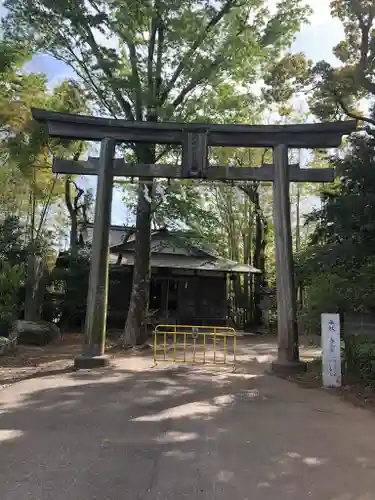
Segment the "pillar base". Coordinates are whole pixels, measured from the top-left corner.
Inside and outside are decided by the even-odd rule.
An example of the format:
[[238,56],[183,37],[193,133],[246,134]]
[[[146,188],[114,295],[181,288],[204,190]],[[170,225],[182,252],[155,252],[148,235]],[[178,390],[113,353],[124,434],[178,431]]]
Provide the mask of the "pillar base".
[[299,361],[295,362],[281,361],[277,360],[272,363],[271,368],[272,373],[276,375],[284,377],[301,374],[306,372],[307,368],[307,364],[303,362]]
[[92,369],[105,367],[109,366],[110,362],[108,356],[88,356],[83,355],[77,356],[74,360],[74,368],[78,370],[81,369]]

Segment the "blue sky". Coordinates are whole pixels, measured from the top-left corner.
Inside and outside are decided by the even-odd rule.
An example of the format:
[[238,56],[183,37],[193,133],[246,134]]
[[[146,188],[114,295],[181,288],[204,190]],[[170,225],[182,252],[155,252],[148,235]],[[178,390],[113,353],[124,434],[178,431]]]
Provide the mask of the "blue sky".
[[[329,10],[329,0],[310,0],[310,4],[314,10],[310,20],[310,24],[303,27],[301,31],[297,36],[292,48],[293,52],[304,52],[307,56],[315,61],[323,59],[335,64],[335,59],[332,53],[332,49],[335,44],[343,38],[343,30],[340,22],[331,18]],[[45,73],[48,77],[50,85],[53,86],[65,79],[74,76],[73,72],[69,67],[47,55],[40,54],[35,56],[27,65],[25,69],[29,71]],[[122,200],[122,191],[115,189],[113,195],[112,223],[117,224],[122,224],[125,222],[126,212]],[[91,178],[87,178],[80,181],[82,186],[95,187],[95,179]],[[0,17],[5,11],[0,0]],[[274,6],[277,0],[269,0],[270,7]]]

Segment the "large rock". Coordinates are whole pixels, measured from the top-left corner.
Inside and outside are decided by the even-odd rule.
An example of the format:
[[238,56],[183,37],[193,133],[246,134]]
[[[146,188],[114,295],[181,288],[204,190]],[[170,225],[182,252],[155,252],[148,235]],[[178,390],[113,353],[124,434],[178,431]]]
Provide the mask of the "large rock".
[[16,338],[19,344],[45,345],[60,339],[61,335],[59,328],[55,324],[45,321],[36,321],[18,320],[13,323],[12,329],[9,334],[9,339],[13,339]]
[[15,348],[17,343],[17,338],[12,338],[12,339],[5,337],[0,336],[0,356],[2,356],[14,351]]

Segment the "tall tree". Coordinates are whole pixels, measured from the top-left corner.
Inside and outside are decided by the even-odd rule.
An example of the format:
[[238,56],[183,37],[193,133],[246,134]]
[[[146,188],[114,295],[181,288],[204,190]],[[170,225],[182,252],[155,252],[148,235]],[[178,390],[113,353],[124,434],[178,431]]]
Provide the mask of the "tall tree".
[[309,92],[309,102],[311,111],[321,120],[335,120],[349,117],[362,120],[374,126],[375,124],[372,114],[367,114],[360,110],[359,102],[364,98],[372,99],[375,95],[375,3],[371,0],[331,0],[330,4],[332,17],[340,20],[344,29],[345,39],[341,41],[334,47],[333,52],[339,63],[334,66],[323,60],[313,65],[312,61],[307,59],[303,54],[288,54],[280,61],[271,65],[271,70],[265,81],[266,85],[264,91],[266,97],[281,102],[292,95],[297,90],[304,90]]
[[29,204],[31,190],[36,205],[42,205],[45,200],[53,201],[61,195],[64,189],[64,182],[55,178],[51,172],[52,155],[71,154],[71,149],[75,145],[47,138],[42,127],[32,120],[30,111],[32,106],[48,107],[54,110],[78,112],[87,109],[85,94],[76,82],[65,81],[50,91],[46,75],[22,72],[22,68],[28,57],[28,53],[22,45],[8,42],[0,41],[0,52],[3,56],[0,60],[0,128],[1,132],[0,145],[1,176],[9,189],[3,189],[0,201],[0,210],[13,209],[13,213],[25,210],[24,204]]
[[40,308],[38,287],[42,276],[44,264],[41,253],[41,239],[45,232],[45,224],[52,205],[62,196],[64,189],[64,182],[51,174],[52,155],[70,154],[74,144],[48,139],[42,127],[31,120],[30,106],[50,107],[55,110],[66,111],[78,111],[84,109],[85,95],[75,82],[65,81],[50,91],[46,76],[21,71],[29,53],[23,44],[1,40],[0,45],[0,71],[1,75],[0,88],[0,119],[1,135],[0,142],[1,178],[3,187],[0,199],[0,218],[5,219],[11,214],[17,214],[27,230],[24,234],[29,251],[28,259],[27,288],[25,304],[25,316],[29,319],[37,319]]
[[334,54],[340,62],[339,67],[333,67],[325,61],[320,61],[313,69],[313,73],[315,90],[312,95],[311,102],[311,109],[319,117],[325,119],[338,118],[346,115],[353,118],[358,118],[375,126],[373,117],[365,114],[358,110],[358,103],[360,99],[375,96],[375,3],[371,0],[331,0],[331,16],[338,18],[343,25],[346,38],[334,47]]
[[42,75],[30,74],[22,74],[20,70],[28,57],[28,53],[22,45],[9,43],[1,40],[0,45],[1,58],[0,63],[0,128],[1,132],[0,145],[1,173],[3,189],[0,201],[0,208],[4,217],[11,211],[20,215],[25,215],[29,208],[29,192],[32,184],[36,196],[41,199],[50,186],[51,178],[51,172],[39,171],[35,176],[33,167],[42,163],[44,154],[37,156],[40,152],[41,137],[40,130],[30,122],[30,107],[33,103],[41,105],[45,105],[48,95],[46,78]]
[[[213,2],[202,0],[149,0],[145,1],[113,0],[110,5],[105,0],[74,0],[68,3],[52,3],[48,0],[6,0],[5,5],[9,12],[3,23],[8,37],[13,39],[34,40],[36,50],[47,52],[71,66],[77,74],[97,98],[100,112],[119,119],[155,121],[188,118],[191,112],[205,107],[205,93],[231,83],[246,88],[258,78],[265,62],[278,58],[281,51],[290,45],[295,34],[310,12],[301,0],[280,0],[276,12],[271,15],[265,0],[220,0]],[[152,189],[141,182],[139,187],[136,232],[136,260],[134,268],[133,287],[126,328],[129,343],[133,343],[136,336],[145,331],[145,312],[148,298],[151,210]],[[137,160],[143,163],[154,163],[158,153],[154,147],[146,145],[135,149]]]
[[327,310],[352,313],[357,311],[374,312],[375,296],[374,279],[375,221],[375,193],[374,156],[375,138],[371,135],[359,134],[350,139],[345,153],[334,156],[329,162],[339,171],[337,181],[323,191],[321,209],[313,211],[307,219],[316,227],[311,235],[309,245],[302,250],[297,260],[297,275],[299,283],[304,285],[304,306],[302,318],[308,328],[319,329],[320,314]]

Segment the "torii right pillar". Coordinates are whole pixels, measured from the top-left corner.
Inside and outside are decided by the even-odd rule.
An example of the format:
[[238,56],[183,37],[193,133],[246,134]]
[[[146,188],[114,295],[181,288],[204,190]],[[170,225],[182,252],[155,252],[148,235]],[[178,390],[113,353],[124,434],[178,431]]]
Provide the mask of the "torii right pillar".
[[296,373],[306,370],[306,365],[300,361],[295,287],[294,278],[293,253],[290,207],[290,182],[288,158],[288,146],[283,143],[274,147],[273,152],[274,174],[273,190],[274,198],[273,204],[274,218],[276,276],[278,330],[278,357],[272,366],[272,370],[277,374],[283,375]]

